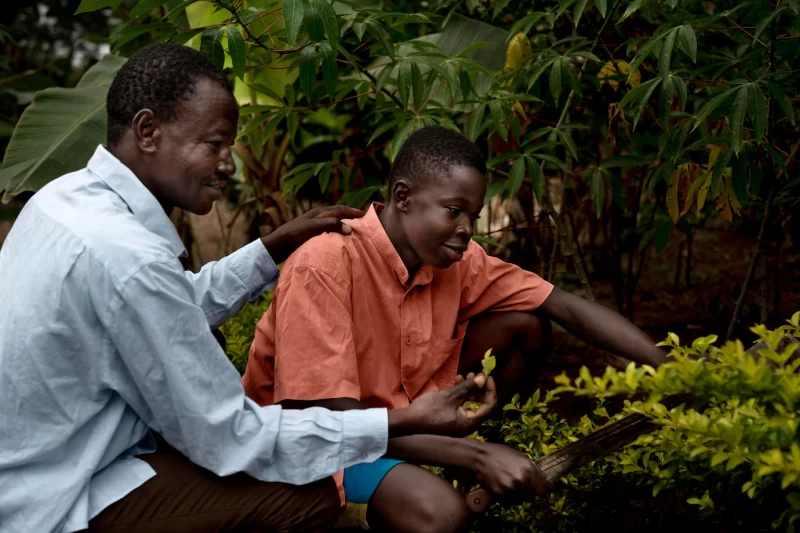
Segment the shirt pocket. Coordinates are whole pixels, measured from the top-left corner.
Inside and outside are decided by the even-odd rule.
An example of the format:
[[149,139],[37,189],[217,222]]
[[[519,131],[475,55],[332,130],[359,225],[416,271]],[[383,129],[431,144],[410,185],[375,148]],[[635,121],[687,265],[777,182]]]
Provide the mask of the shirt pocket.
[[455,329],[453,338],[445,339],[431,338],[429,346],[429,359],[431,366],[431,378],[438,388],[445,388],[453,385],[457,373],[461,350],[463,344],[466,331],[466,325],[459,324]]

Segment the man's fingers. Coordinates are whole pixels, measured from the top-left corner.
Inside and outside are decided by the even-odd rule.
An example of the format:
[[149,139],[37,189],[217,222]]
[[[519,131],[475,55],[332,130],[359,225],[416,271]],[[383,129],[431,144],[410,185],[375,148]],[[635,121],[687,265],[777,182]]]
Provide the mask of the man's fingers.
[[332,206],[320,208],[318,213],[313,214],[315,218],[321,218],[330,217],[338,219],[355,219],[363,217],[365,213],[361,210],[346,206],[340,205]]
[[325,217],[314,218],[308,221],[308,226],[314,234],[320,234],[326,232],[333,232],[347,235],[352,232],[352,228],[348,225],[341,222],[338,218],[325,216]]

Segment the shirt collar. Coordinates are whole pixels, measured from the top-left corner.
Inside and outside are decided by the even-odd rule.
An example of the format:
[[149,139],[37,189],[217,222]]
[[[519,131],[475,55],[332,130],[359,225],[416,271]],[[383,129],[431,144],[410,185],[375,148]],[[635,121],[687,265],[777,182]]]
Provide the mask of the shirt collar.
[[104,146],[99,145],[94,154],[87,164],[87,168],[109,186],[127,205],[134,217],[151,232],[167,240],[173,252],[178,256],[186,256],[186,250],[173,224],[158,201],[133,172],[113,155]]
[[[378,202],[374,202],[370,207],[363,219],[363,225],[373,245],[381,257],[392,269],[395,273],[399,282],[404,285],[408,285],[408,272],[403,262],[389,238],[378,216],[385,206]],[[433,268],[429,265],[423,265],[418,271],[414,277],[412,287],[416,285],[424,285],[430,282],[433,276]]]

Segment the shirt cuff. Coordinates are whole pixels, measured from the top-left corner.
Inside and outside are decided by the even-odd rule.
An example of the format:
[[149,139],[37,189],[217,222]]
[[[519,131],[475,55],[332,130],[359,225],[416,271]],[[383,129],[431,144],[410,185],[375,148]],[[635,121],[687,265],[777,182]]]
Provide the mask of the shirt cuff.
[[235,253],[236,257],[235,267],[237,272],[242,280],[247,285],[251,301],[265,290],[273,286],[277,280],[279,273],[277,266],[264,245],[259,239],[250,243]]
[[367,409],[365,410],[353,410],[343,411],[343,439],[344,455],[347,459],[345,468],[363,462],[373,462],[386,454],[388,443],[388,409]]

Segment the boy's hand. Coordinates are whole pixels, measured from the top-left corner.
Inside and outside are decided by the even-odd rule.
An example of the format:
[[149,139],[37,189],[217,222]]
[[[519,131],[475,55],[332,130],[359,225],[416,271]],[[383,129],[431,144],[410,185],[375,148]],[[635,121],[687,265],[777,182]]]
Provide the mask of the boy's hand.
[[532,492],[538,495],[544,494],[549,487],[543,475],[535,463],[522,453],[504,445],[492,443],[481,443],[479,459],[473,468],[476,473],[477,479],[481,486],[493,493],[500,495],[514,491],[519,491],[521,496]]
[[280,264],[301,245],[311,238],[325,232],[335,232],[348,235],[352,230],[349,226],[341,222],[341,219],[356,219],[364,216],[364,211],[345,206],[329,206],[331,207],[316,208],[284,224],[261,240],[275,263]]
[[[431,392],[423,395],[406,408],[389,411],[389,429],[391,437],[417,433],[425,433],[461,436],[471,433],[493,410],[497,402],[497,396],[494,380],[481,374],[477,376],[469,374],[465,380],[461,375],[457,377],[456,385],[448,389]],[[469,400],[479,402],[478,410],[473,411],[464,407],[464,403]]]

